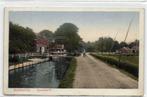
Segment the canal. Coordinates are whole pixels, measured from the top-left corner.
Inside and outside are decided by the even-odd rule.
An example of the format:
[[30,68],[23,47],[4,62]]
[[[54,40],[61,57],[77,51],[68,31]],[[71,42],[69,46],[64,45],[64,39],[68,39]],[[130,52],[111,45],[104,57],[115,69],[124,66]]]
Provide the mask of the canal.
[[57,63],[52,61],[48,62],[46,62],[34,65],[27,67],[22,68],[10,71],[9,72],[9,88],[57,88],[59,86],[60,80],[57,76],[57,74],[58,70],[56,69],[57,67],[56,68]]

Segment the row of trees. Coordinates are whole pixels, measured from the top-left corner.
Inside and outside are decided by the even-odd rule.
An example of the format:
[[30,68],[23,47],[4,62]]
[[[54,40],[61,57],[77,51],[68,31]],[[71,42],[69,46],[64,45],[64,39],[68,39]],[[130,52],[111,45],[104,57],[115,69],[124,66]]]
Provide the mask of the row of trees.
[[123,42],[119,43],[118,41],[114,40],[110,37],[100,37],[97,41],[93,42],[91,42],[83,43],[81,38],[78,34],[78,27],[75,25],[71,23],[65,23],[62,25],[54,32],[47,30],[43,30],[37,34],[35,34],[31,28],[25,27],[27,28],[18,25],[11,22],[10,23],[9,32],[10,30],[9,39],[9,52],[12,53],[18,53],[33,52],[36,50],[35,41],[36,38],[44,38],[49,40],[50,42],[54,40],[54,42],[61,43],[65,45],[65,49],[69,52],[72,52],[79,49],[79,48],[83,48],[82,44],[83,45],[84,45],[87,50],[87,51],[91,51],[108,52],[114,52],[119,49],[123,47],[127,47],[131,48],[134,46],[139,45],[139,41],[137,40],[136,40],[133,42],[129,43]]
[[120,44],[118,41],[114,40],[110,37],[100,37],[97,41],[93,42],[87,42],[86,45],[87,51],[92,51],[107,52],[114,52],[119,49],[123,47],[127,47],[132,48],[134,46],[139,46],[139,40],[136,40],[132,42],[128,43],[124,42],[120,42]]
[[34,39],[35,41],[36,36],[32,29],[31,29],[27,27],[25,28],[16,24],[13,24],[11,21],[9,24],[9,33],[10,31],[9,36],[9,53],[11,54],[22,53],[29,52],[33,52],[35,49],[35,44]]
[[62,25],[54,32],[48,30],[44,30],[40,32],[37,34],[34,33],[32,29],[27,27],[25,28],[19,25],[15,24],[14,25],[11,21],[10,24],[8,25],[10,25],[9,29],[10,33],[9,38],[9,52],[15,54],[13,53],[17,53],[34,52],[36,50],[35,45],[35,39],[38,38],[44,38],[49,40],[50,41],[54,40],[55,41],[58,43],[61,43],[65,45],[65,49],[70,52],[75,50],[78,49],[80,41],[82,40],[78,34],[78,27],[75,25],[71,23],[65,23]]

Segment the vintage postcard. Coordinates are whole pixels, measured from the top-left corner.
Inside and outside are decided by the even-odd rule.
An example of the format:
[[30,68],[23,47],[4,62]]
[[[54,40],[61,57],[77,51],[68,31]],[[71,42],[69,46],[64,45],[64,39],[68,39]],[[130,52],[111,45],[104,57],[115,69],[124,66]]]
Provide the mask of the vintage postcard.
[[138,96],[143,95],[144,74],[144,68],[143,70],[144,62],[144,8],[108,8],[86,7],[70,7],[66,8],[62,7],[36,8],[21,8],[5,8],[5,16],[4,47],[4,94],[9,95],[134,95]]
[[[145,2],[146,0],[6,0],[6,1],[27,1],[28,2],[28,1],[41,1],[42,2],[43,1],[43,2],[46,2],[47,1],[48,2],[49,1],[49,2]],[[5,0],[4,0],[5,1]]]

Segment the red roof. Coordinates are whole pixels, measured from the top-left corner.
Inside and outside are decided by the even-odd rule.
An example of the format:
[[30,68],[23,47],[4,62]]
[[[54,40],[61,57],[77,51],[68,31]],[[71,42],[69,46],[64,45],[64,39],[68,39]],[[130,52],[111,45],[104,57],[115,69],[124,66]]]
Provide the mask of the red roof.
[[48,45],[48,40],[46,39],[36,39],[36,45],[42,45],[43,46],[44,45]]
[[121,52],[126,53],[130,52],[131,49],[127,47],[124,47],[120,49]]

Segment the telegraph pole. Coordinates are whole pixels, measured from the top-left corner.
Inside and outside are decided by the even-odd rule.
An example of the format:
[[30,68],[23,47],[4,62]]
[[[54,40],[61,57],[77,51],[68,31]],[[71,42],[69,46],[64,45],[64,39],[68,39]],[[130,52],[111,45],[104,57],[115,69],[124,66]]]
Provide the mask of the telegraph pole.
[[[133,21],[133,17],[130,22],[126,33],[125,38],[123,42],[126,42],[126,40],[128,36],[129,31]],[[122,54],[121,53],[120,51],[118,62],[118,66],[119,66]]]

